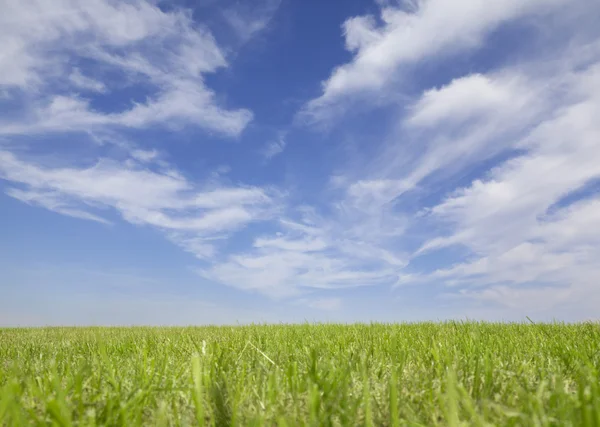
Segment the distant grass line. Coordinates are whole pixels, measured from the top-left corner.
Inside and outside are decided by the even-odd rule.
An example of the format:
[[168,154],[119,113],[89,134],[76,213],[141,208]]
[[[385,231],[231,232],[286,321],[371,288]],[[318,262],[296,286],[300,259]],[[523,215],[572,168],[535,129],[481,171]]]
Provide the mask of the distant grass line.
[[306,325],[262,325],[226,327],[154,328],[48,328],[0,329],[0,425],[115,426],[155,425],[160,426],[208,425],[215,426],[334,426],[338,425],[403,426],[439,425],[444,426],[581,426],[600,427],[600,326],[596,324],[506,324],[463,322],[405,324]]

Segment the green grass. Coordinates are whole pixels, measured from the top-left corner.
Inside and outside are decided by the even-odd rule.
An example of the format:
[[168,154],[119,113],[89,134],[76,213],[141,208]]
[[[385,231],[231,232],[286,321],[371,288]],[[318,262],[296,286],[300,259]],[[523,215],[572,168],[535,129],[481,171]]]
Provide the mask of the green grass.
[[548,324],[426,323],[390,325],[323,325],[174,328],[68,328],[0,329],[0,425],[124,425],[195,425],[238,426],[349,425],[396,426],[443,425],[555,426],[600,426],[600,325],[591,323],[578,325]]

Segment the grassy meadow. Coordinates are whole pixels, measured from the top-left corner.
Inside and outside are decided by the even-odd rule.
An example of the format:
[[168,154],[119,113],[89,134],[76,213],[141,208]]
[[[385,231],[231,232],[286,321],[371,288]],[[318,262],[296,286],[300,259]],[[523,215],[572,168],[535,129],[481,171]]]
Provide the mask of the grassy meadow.
[[226,327],[156,328],[56,328],[0,329],[0,425],[88,426],[99,425],[122,426],[152,425],[161,426],[209,425],[214,426],[293,426],[297,425],[436,426],[600,426],[600,325],[460,323],[445,323],[346,325],[262,325]]

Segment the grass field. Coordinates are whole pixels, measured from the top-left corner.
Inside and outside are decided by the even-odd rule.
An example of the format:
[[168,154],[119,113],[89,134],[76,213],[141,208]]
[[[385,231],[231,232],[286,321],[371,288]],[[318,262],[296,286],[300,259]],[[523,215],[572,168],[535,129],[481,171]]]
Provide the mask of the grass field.
[[70,328],[0,329],[0,425],[126,425],[241,425],[354,425],[395,426],[441,425],[600,426],[600,325],[591,323],[575,325],[549,324],[426,323],[390,325],[323,325],[172,328]]

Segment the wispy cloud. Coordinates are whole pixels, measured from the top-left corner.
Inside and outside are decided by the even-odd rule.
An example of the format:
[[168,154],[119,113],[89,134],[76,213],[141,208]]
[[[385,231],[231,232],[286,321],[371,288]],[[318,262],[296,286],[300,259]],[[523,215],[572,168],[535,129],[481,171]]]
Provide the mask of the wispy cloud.
[[264,189],[253,187],[229,187],[216,184],[198,186],[184,177],[174,169],[153,170],[131,160],[123,164],[109,159],[100,159],[95,165],[86,168],[66,167],[44,167],[29,161],[23,161],[10,152],[0,152],[0,177],[16,186],[7,190],[8,195],[31,204],[35,204],[65,215],[102,222],[109,222],[100,214],[104,208],[117,211],[129,223],[155,227],[164,231],[171,239],[199,257],[210,257],[214,252],[214,237],[225,235],[254,221],[269,219],[274,214],[276,207],[274,196]]
[[[302,147],[303,165],[286,144],[304,129],[268,124],[282,130],[271,140],[248,141],[257,133],[243,131],[255,116],[247,107],[228,103],[251,96],[231,97],[220,89],[236,86],[208,77],[234,64],[235,49],[222,44],[190,11],[147,1],[8,0],[6,11],[0,18],[0,89],[7,114],[0,118],[0,176],[9,197],[73,218],[107,224],[123,221],[160,231],[164,237],[201,260],[195,270],[204,280],[278,299],[288,298],[291,306],[333,311],[345,309],[343,290],[369,286],[374,290],[406,284],[444,290],[445,296],[487,307],[494,305],[514,313],[535,308],[547,312],[560,305],[580,306],[589,312],[600,303],[594,278],[600,275],[596,260],[600,257],[600,199],[590,183],[600,181],[600,33],[596,24],[600,9],[586,0],[485,0],[381,2],[379,15],[349,18],[343,25],[345,47],[352,57],[347,63],[334,64],[317,98],[307,101],[295,118],[332,125],[332,134],[320,135]],[[222,27],[224,17],[237,47],[265,31],[280,6],[278,0],[230,5],[213,14]],[[222,147],[170,148],[174,135],[188,142],[215,137],[242,138],[223,156]],[[356,142],[357,161],[346,164],[339,154],[339,136],[350,135]],[[261,165],[284,153],[284,179]],[[338,121],[350,108],[366,109],[378,105],[377,114]],[[522,30],[523,50],[502,56]],[[288,186],[293,167],[306,177]],[[237,159],[248,154],[257,165]],[[485,50],[492,34],[495,49]]]
[[[95,0],[84,3],[69,0],[61,1],[10,1],[0,19],[0,43],[6,47],[0,59],[0,87],[9,88],[11,97],[29,102],[28,113],[16,120],[0,120],[0,133],[6,135],[67,131],[86,131],[108,126],[141,128],[150,125],[191,125],[232,136],[239,135],[252,118],[252,113],[245,109],[228,110],[220,106],[213,91],[206,86],[203,76],[228,65],[226,59],[211,33],[192,21],[190,15],[184,11],[165,12],[151,2],[140,0],[129,2],[116,2],[108,0]],[[143,100],[131,101],[123,108],[100,109],[91,105],[92,98],[86,98],[87,92],[95,92],[95,96],[107,96],[114,90],[122,88],[123,84],[136,88]],[[78,91],[79,95],[63,92],[65,87]]]
[[[110,143],[120,150],[116,159],[108,155],[96,156],[96,163],[84,167],[65,158],[52,164],[28,155],[7,151],[0,152],[0,177],[9,183],[6,194],[21,201],[76,218],[111,224],[115,212],[127,222],[158,228],[172,241],[201,258],[211,258],[217,251],[215,246],[224,237],[252,222],[269,218],[275,209],[274,193],[257,187],[220,184],[218,178],[199,183],[184,177],[177,167],[166,162],[158,150],[142,147],[138,138],[122,131],[161,127],[171,130],[192,126],[230,137],[238,136],[253,117],[248,109],[226,109],[205,82],[205,76],[228,66],[226,55],[207,28],[193,19],[189,10],[176,8],[162,9],[152,1],[138,0],[119,2],[110,0],[74,1],[9,1],[0,20],[0,43],[6,47],[0,57],[0,88],[4,89],[5,102],[15,106],[13,113],[0,119],[0,135],[20,143],[21,152],[35,152],[23,136],[66,138],[66,133],[84,133],[100,144]],[[83,143],[90,139],[78,138]]]
[[[554,86],[548,81],[543,82],[548,100],[544,105],[551,108],[525,132],[510,142],[521,153],[505,161],[466,187],[456,190],[441,202],[427,211],[427,217],[442,225],[450,233],[427,240],[414,255],[421,256],[449,246],[459,245],[470,250],[470,258],[451,267],[407,278],[407,282],[442,281],[460,288],[460,295],[511,307],[531,310],[539,303],[550,309],[560,304],[580,304],[590,307],[591,301],[597,302],[597,285],[593,279],[599,272],[595,260],[599,257],[600,237],[596,231],[600,214],[597,193],[584,191],[589,182],[600,179],[600,151],[597,143],[600,139],[600,127],[595,119],[600,113],[600,65],[600,55],[596,63],[564,74],[553,80]],[[481,109],[473,109],[471,115],[479,114]],[[568,201],[568,196],[579,193],[573,200]],[[465,110],[457,108],[459,116]],[[510,111],[510,104],[503,108]]]
[[[593,118],[600,110],[600,93],[596,89],[600,68],[596,65],[572,76],[561,87],[561,91],[570,86],[570,105],[561,104],[555,113],[539,123],[533,130],[514,142],[515,146],[527,151],[524,155],[511,159],[494,169],[487,178],[475,181],[468,187],[460,190],[431,210],[432,215],[465,225],[464,230],[450,237],[430,241],[426,246],[430,249],[471,239],[476,240],[492,233],[498,234],[488,243],[496,248],[502,247],[503,239],[523,238],[523,233],[539,221],[544,221],[543,217],[551,205],[559,202],[562,197],[575,190],[600,174],[600,169],[596,161],[600,153],[596,143],[600,130]],[[501,223],[501,218],[506,219],[505,226],[513,227],[520,223],[522,232],[506,234],[498,227],[490,227],[491,223]]]
[[346,49],[354,55],[351,61],[335,68],[328,79],[322,82],[322,94],[306,104],[301,114],[306,120],[319,122],[330,119],[344,109],[342,105],[358,95],[374,94],[376,99],[381,97],[385,88],[392,84],[402,71],[408,72],[408,67],[433,56],[446,58],[455,53],[481,47],[487,36],[504,23],[528,16],[543,16],[566,7],[574,7],[573,3],[565,0],[527,0],[523,1],[503,0],[495,2],[493,7],[488,7],[488,3],[482,0],[462,0],[450,3],[443,0],[431,0],[396,4],[383,4],[378,18],[369,15],[350,18],[343,25]]
[[97,80],[82,74],[79,68],[75,68],[72,72],[69,77],[69,81],[74,87],[84,91],[101,92],[105,92],[106,88],[105,84]]
[[263,0],[244,3],[239,2],[223,11],[223,16],[234,32],[242,42],[246,42],[268,27],[269,23],[281,4],[281,0]]
[[[560,305],[584,305],[588,311],[598,300],[597,286],[591,278],[597,277],[598,240],[595,231],[598,201],[596,192],[584,190],[589,183],[600,178],[598,142],[600,129],[593,118],[600,114],[599,72],[600,48],[597,30],[590,29],[586,20],[570,36],[546,45],[546,49],[516,63],[496,67],[486,72],[464,74],[436,87],[425,87],[417,98],[397,108],[397,125],[389,129],[384,143],[376,155],[344,174],[336,171],[335,188],[346,192],[346,197],[337,203],[355,210],[349,217],[357,224],[365,224],[363,215],[378,219],[378,235],[396,235],[392,249],[415,247],[403,268],[396,270],[399,284],[449,284],[451,294],[520,311],[532,309],[538,299],[546,312]],[[308,103],[300,113],[318,121],[343,112],[348,100],[371,98],[375,104],[389,92],[402,91],[400,75],[409,76],[412,64],[451,56],[459,51],[480,49],[489,33],[503,24],[532,16],[550,17],[572,29],[575,24],[562,1],[500,2],[490,9],[478,1],[461,1],[450,10],[435,0],[415,3],[411,8],[384,6],[380,23],[373,17],[353,18],[345,23],[346,48],[355,53],[353,61],[335,68],[318,98]],[[434,267],[446,257],[438,250],[458,247],[467,255],[450,267]],[[586,10],[584,2],[569,3],[569,9]],[[433,272],[421,265],[434,265]],[[414,204],[429,199],[426,205]],[[574,47],[565,54],[566,45]],[[566,201],[576,193],[575,201]]]
[[265,234],[254,239],[253,248],[233,254],[205,269],[200,270],[201,276],[236,288],[260,293],[276,298],[289,297],[320,289],[343,289],[379,285],[391,285],[397,281],[399,273],[406,263],[404,256],[390,249],[395,236],[394,229],[382,228],[383,224],[391,227],[395,219],[387,223],[381,220],[388,214],[378,211],[363,211],[344,196],[336,208],[337,216],[324,218],[315,209],[306,207],[299,209],[295,218],[286,217],[281,219],[274,234]]
[[509,114],[513,111],[522,111],[524,106],[531,107],[532,96],[537,95],[530,82],[526,81],[515,72],[505,75],[501,73],[493,75],[472,74],[458,78],[443,87],[427,90],[411,109],[410,115],[406,122],[409,127],[457,126],[464,125],[466,121],[483,118],[488,118],[492,115],[504,115]]
[[262,153],[266,160],[269,160],[282,153],[285,149],[287,144],[284,135],[280,135],[278,139],[272,141],[267,144],[266,145],[263,150]]

